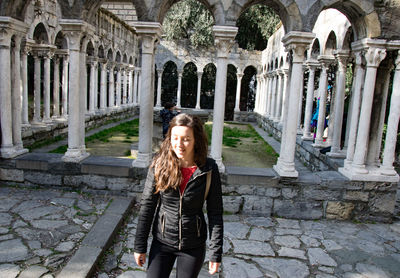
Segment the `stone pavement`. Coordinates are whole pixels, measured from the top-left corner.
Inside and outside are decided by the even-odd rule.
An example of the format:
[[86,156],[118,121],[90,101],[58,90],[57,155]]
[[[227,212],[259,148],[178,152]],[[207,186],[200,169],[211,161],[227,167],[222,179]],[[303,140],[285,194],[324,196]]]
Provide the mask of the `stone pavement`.
[[[293,220],[289,219],[225,215],[224,252],[222,271],[213,277],[238,278],[277,277],[288,278],[314,277],[321,278],[341,277],[350,278],[371,278],[400,277],[400,221],[392,224],[367,224],[328,220],[314,221]],[[137,220],[136,215],[131,215],[123,230],[119,235],[115,243],[108,251],[94,278],[109,278],[113,277],[122,278],[145,277],[144,268],[140,268],[135,264],[132,251]],[[207,261],[199,277],[211,277],[207,272]]]
[[[116,278],[145,277],[144,268],[138,268],[134,261],[132,252],[137,220],[137,208],[131,209],[131,201],[121,197],[99,195],[62,190],[8,187],[2,186],[0,190],[0,278],[7,278],[43,278],[66,277],[71,278],[86,277],[88,272],[95,273],[87,277],[108,278]],[[331,220],[310,221],[231,215],[225,215],[224,253],[222,271],[213,277],[237,278],[256,277],[314,277],[323,278],[336,277],[355,278],[378,277],[400,277],[400,221],[390,224],[357,223]],[[199,277],[208,277],[206,261]],[[121,219],[126,219],[123,226],[118,230]],[[128,217],[124,215],[128,212],[132,212]],[[111,248],[106,248],[112,240]]]

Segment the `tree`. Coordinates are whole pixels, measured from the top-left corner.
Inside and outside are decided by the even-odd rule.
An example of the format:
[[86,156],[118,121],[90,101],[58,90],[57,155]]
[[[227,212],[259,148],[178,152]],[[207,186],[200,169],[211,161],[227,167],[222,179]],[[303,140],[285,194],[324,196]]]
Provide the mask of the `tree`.
[[236,37],[236,40],[241,48],[249,50],[263,50],[267,47],[268,38],[275,32],[276,28],[280,21],[279,17],[275,14],[273,10],[268,7],[260,4],[252,6],[247,10],[239,17],[237,21],[238,33]]
[[174,41],[185,39],[189,40],[192,45],[196,48],[207,47],[213,44],[213,38],[212,27],[214,24],[213,18],[210,12],[199,2],[195,0],[184,0],[172,6],[168,13],[167,13],[163,23],[164,32],[167,40]]

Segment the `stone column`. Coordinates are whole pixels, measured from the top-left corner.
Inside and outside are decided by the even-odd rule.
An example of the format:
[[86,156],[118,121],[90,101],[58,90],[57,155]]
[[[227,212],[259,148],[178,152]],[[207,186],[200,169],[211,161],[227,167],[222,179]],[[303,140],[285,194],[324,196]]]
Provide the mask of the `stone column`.
[[94,78],[94,112],[98,111],[99,105],[99,78],[98,73],[99,75],[98,61],[96,57],[94,64],[94,73],[95,71]]
[[114,69],[115,65],[112,63],[110,63],[109,66],[109,95],[108,93],[109,101],[108,106],[110,110],[113,110],[115,105],[115,99],[114,78]]
[[126,70],[127,72],[126,66],[123,67],[122,76],[123,81],[122,98],[122,105],[125,106],[126,106],[127,102],[127,77]]
[[44,57],[44,85],[43,97],[44,107],[44,113],[43,122],[47,123],[51,123],[52,121],[50,117],[50,60],[52,56],[52,53],[48,52]]
[[371,114],[377,69],[380,63],[386,56],[386,50],[383,46],[385,41],[380,42],[380,40],[363,40],[362,42],[367,45],[367,49],[365,53],[365,57],[367,62],[367,66],[360,114],[360,118],[354,155],[351,171],[350,179],[362,180],[369,179],[365,174],[369,172],[365,166],[369,135],[370,130]]
[[264,73],[263,75],[262,86],[262,97],[261,108],[263,116],[266,117],[268,116],[267,105],[268,107],[268,73]]
[[276,90],[277,94],[276,105],[275,111],[274,118],[273,117],[274,122],[279,122],[281,110],[282,102],[282,79],[283,71],[280,69],[278,69],[277,72],[277,86]]
[[181,88],[182,80],[183,70],[178,70],[178,80],[177,97],[177,102],[176,106],[177,108],[181,108]]
[[237,80],[236,95],[235,106],[234,111],[236,112],[240,112],[240,106],[241,88],[241,82],[243,75],[243,73],[237,73]]
[[276,108],[277,96],[277,85],[278,75],[276,69],[272,74],[272,83],[271,88],[272,86],[271,95],[271,103],[270,108],[271,106],[270,115],[270,119],[273,120],[275,119]]
[[225,26],[221,26],[215,25],[213,29],[217,54],[216,66],[217,70],[216,76],[215,93],[212,134],[211,151],[211,157],[215,159],[221,173],[225,171],[225,167],[222,162],[222,143],[224,120],[226,90],[227,70],[227,59],[232,45],[238,29],[237,27]]
[[302,139],[305,140],[313,140],[313,136],[311,134],[311,121],[313,109],[314,84],[315,80],[315,71],[319,64],[315,61],[308,61],[306,64],[309,70],[309,75],[307,87],[306,104],[304,118],[303,130],[303,134]]
[[121,73],[121,66],[120,64],[117,68],[117,74],[116,91],[116,107],[120,107],[121,105]]
[[296,139],[297,131],[298,112],[301,88],[300,87],[303,80],[303,71],[304,53],[307,49],[312,41],[315,35],[311,33],[299,32],[290,32],[281,39],[284,45],[287,50],[292,50],[293,58],[291,71],[290,86],[288,102],[288,111],[290,111],[283,125],[280,155],[278,159],[277,164],[273,166],[274,170],[281,176],[288,177],[297,177],[298,173],[295,168],[294,160],[295,156]]
[[290,85],[289,73],[289,69],[284,69],[283,72],[283,77],[282,96],[282,105],[281,109],[280,126],[281,124],[282,126],[286,119],[288,111],[288,101]]
[[371,168],[376,168],[380,166],[380,157],[384,124],[385,120],[386,111],[388,94],[389,88],[390,83],[391,73],[393,69],[393,59],[387,57],[380,65],[376,80],[373,104],[371,115],[370,132],[369,136],[368,149],[366,161],[366,165]]
[[202,77],[203,72],[197,72],[198,79],[197,88],[197,93],[196,104],[195,109],[197,110],[201,109],[200,104],[201,89],[201,85]]
[[16,154],[17,155],[28,152],[28,150],[23,148],[21,129],[22,102],[21,101],[22,96],[21,87],[21,69],[20,50],[21,38],[16,36],[15,35],[14,40],[15,44],[12,50],[12,61],[11,65],[12,73],[12,96],[11,100],[12,116],[12,139]]
[[3,31],[5,32],[0,34],[0,70],[1,74],[0,79],[0,114],[1,136],[1,143],[0,154],[2,158],[11,158],[15,156],[15,150],[13,144],[12,119],[10,116],[12,112],[11,101],[11,59],[10,54],[11,34],[7,33],[7,31]]
[[38,53],[34,53],[34,113],[32,123],[35,124],[39,124],[41,121],[41,57],[38,56]]
[[21,50],[21,78],[23,91],[22,94],[22,126],[29,126],[29,117],[28,113],[29,109],[28,92],[28,69],[27,56],[30,50],[30,48],[26,46]]
[[137,96],[138,92],[138,82],[139,68],[135,68],[134,71],[135,73],[134,78],[133,95],[133,104],[136,105],[138,104],[138,100]]
[[267,76],[268,76],[267,83],[267,93],[266,110],[266,117],[269,118],[271,117],[272,103],[272,96],[273,82],[274,76],[272,71],[270,72],[269,72]]
[[158,75],[157,90],[157,96],[156,107],[161,108],[161,93],[162,77],[163,71],[162,69],[158,69],[157,71]]
[[86,151],[84,142],[82,144],[82,137],[84,141],[85,134],[84,127],[82,130],[82,123],[84,126],[85,118],[85,109],[84,105],[85,103],[83,99],[86,95],[82,93],[80,89],[84,84],[80,83],[84,80],[81,76],[86,78],[86,74],[80,71],[85,69],[86,61],[85,57],[80,52],[80,45],[82,33],[82,28],[87,24],[79,20],[62,19],[60,22],[66,35],[68,36],[69,40],[69,92],[68,96],[69,100],[68,103],[69,107],[68,112],[68,147],[67,151],[62,158],[63,161],[68,162],[73,162],[78,163],[90,155]]
[[[301,119],[303,107],[303,100],[302,102],[304,91],[304,78],[301,80],[300,87],[300,94],[298,106],[299,106],[298,110],[297,133],[299,135],[301,135],[303,132],[301,128]],[[303,69],[302,76],[304,77],[304,74],[305,66],[303,63],[302,71]]]
[[154,70],[153,65],[155,52],[156,42],[160,40],[161,32],[161,25],[157,22],[135,22],[135,29],[142,41],[142,73],[143,89],[139,91],[140,96],[139,139],[138,154],[136,159],[133,163],[133,167],[148,167],[152,159],[153,114],[154,96],[154,92],[153,88],[154,84]]
[[[361,96],[362,88],[364,83],[365,71],[363,61],[363,55],[362,51],[358,49],[353,51],[355,56],[355,62],[356,64],[353,78],[354,82],[354,88],[352,96],[352,105],[351,118],[350,122],[348,143],[347,147],[346,158],[344,161],[344,168],[349,169],[352,163],[353,159],[356,139],[358,127],[360,110]],[[342,172],[343,168],[339,168],[339,172]]]
[[316,134],[315,142],[312,146],[319,148],[325,147],[326,145],[323,140],[323,136],[325,127],[326,113],[327,88],[327,72],[329,65],[333,60],[333,57],[327,56],[323,56],[321,55],[318,59],[321,66],[321,70],[319,84],[319,103],[318,118]]
[[107,65],[106,61],[102,61],[101,66],[100,88],[100,111],[103,112],[105,111],[106,107],[106,98],[107,92],[106,94],[107,88]]
[[261,114],[260,113],[260,95],[261,89],[260,91],[261,85],[261,74],[257,74],[256,79],[257,84],[256,87],[256,94],[255,99],[256,97],[255,103],[255,107],[254,112]]
[[133,70],[133,66],[131,65],[129,66],[128,79],[128,99],[127,101],[130,106],[132,104],[133,94],[133,76],[132,74]]
[[389,115],[387,124],[387,128],[384,148],[382,165],[380,167],[380,174],[386,176],[390,176],[394,178],[394,180],[399,180],[399,177],[393,166],[395,155],[396,146],[398,130],[400,114],[400,51],[398,51],[397,58],[395,62],[395,72],[393,81],[393,85],[391,98]]
[[62,117],[65,119],[67,119],[68,115],[68,86],[69,88],[68,81],[68,72],[69,62],[69,58],[66,54],[64,57],[63,55],[63,61],[62,80]]
[[54,77],[53,78],[53,116],[54,118],[58,118],[60,115],[60,108],[59,110],[60,103],[59,92],[59,88],[60,80],[59,82],[60,70],[60,62],[59,57],[55,57],[53,61],[54,61],[54,68],[53,73]]
[[89,63],[90,67],[90,76],[89,95],[89,114],[94,114],[95,110],[94,111],[95,107],[95,62],[92,58]]
[[347,65],[347,61],[349,57],[349,51],[339,51],[335,53],[338,64],[337,77],[337,87],[335,96],[334,115],[333,129],[334,128],[331,150],[327,155],[333,157],[339,157],[344,158],[344,155],[341,151],[341,142],[342,128],[344,108],[345,93],[346,77]]
[[140,106],[141,93],[142,89],[142,73],[141,75],[142,71],[141,68],[139,68],[138,73],[138,88],[137,101]]

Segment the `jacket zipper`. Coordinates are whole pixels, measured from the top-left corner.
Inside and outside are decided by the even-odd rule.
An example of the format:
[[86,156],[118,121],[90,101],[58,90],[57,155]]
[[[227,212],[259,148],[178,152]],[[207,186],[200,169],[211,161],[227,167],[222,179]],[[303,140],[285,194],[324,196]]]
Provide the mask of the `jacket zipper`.
[[165,215],[166,213],[164,212],[161,219],[161,226],[162,236],[164,239],[165,229]]
[[200,236],[201,224],[201,220],[199,216],[196,216],[197,220],[197,234],[199,238]]
[[[182,246],[182,204],[183,196],[189,182],[189,180],[184,190],[181,194],[179,189],[178,189],[180,194],[179,211],[179,241],[178,250],[181,250]],[[204,174],[208,173],[208,171],[203,173],[202,173],[193,178],[190,182],[191,182],[196,179],[200,176],[204,175]],[[198,234],[200,233],[198,229]]]

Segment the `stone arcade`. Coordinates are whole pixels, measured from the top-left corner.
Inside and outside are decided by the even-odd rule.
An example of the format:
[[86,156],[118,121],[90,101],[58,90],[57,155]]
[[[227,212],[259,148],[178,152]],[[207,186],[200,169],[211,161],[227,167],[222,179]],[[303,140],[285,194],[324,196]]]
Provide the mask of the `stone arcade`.
[[[226,172],[222,160],[222,146],[227,68],[228,63],[236,64],[238,83],[245,68],[251,64],[257,71],[257,87],[255,111],[258,123],[280,140],[280,155],[272,173],[261,184],[271,187],[261,193],[250,183],[252,194],[243,192],[234,176],[226,171],[230,190],[243,195],[242,199],[228,197],[235,202],[244,202],[251,212],[257,211],[257,206],[267,208],[265,213],[279,216],[350,218],[389,220],[393,214],[398,176],[393,167],[399,122],[400,48],[399,18],[400,6],[399,1],[336,1],[284,1],[274,0],[261,2],[271,7],[281,18],[282,26],[270,39],[261,59],[235,56],[231,51],[237,31],[236,22],[241,13],[256,2],[252,1],[221,1],[201,1],[214,17],[215,50],[211,59],[197,64],[199,81],[204,64],[212,62],[217,65],[211,149],[210,155],[218,162],[221,172]],[[123,183],[120,189],[140,193],[139,180],[143,178],[140,171],[149,165],[152,155],[153,105],[160,106],[161,88],[157,88],[157,98],[154,102],[155,63],[160,79],[164,62],[157,58],[164,16],[174,1],[115,1],[119,4],[114,6],[113,1],[55,0],[12,1],[4,0],[0,6],[0,65],[1,69],[0,92],[1,155],[0,179],[4,181],[37,184],[67,185],[96,187],[99,179],[104,183]],[[85,124],[105,115],[135,113],[135,107],[140,109],[140,122],[138,156],[131,166],[124,165],[123,179],[99,169],[90,172],[96,159],[90,157],[85,148]],[[24,134],[34,133],[39,129],[53,130],[60,125],[67,125],[68,131],[68,150],[61,158],[33,158],[23,146]],[[347,110],[346,129],[342,130],[344,118],[346,70],[350,62],[354,65],[350,105]],[[314,141],[309,127],[316,80],[318,80],[319,118]],[[295,164],[295,156],[309,165],[320,179],[305,178]],[[327,95],[327,84],[332,68],[336,69],[333,95]],[[328,133],[324,137],[324,124],[327,101],[331,102]],[[329,30],[324,19],[334,12],[337,28]],[[135,14],[123,15],[117,8],[125,4]],[[291,215],[289,208],[292,204],[304,212],[300,215]],[[341,207],[347,208],[346,217],[335,215],[334,210]],[[319,149],[328,146],[332,147],[327,155],[321,155]],[[384,125],[388,124],[384,145],[381,145]],[[385,124],[385,109],[390,100],[390,109],[388,118]],[[33,100],[28,95],[28,85],[34,87]],[[303,92],[304,76],[307,76],[307,91]],[[33,60],[34,68],[28,68],[28,59]],[[179,67],[190,60],[179,59]],[[302,104],[303,93],[307,93],[304,108]],[[34,172],[44,178],[32,178]],[[33,84],[29,83],[28,76],[33,76]],[[195,109],[201,109],[197,100]],[[71,164],[80,165],[71,170]],[[393,82],[390,77],[394,68]],[[346,138],[343,145],[342,134]]]

